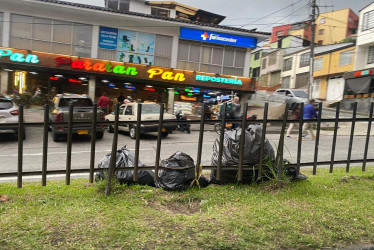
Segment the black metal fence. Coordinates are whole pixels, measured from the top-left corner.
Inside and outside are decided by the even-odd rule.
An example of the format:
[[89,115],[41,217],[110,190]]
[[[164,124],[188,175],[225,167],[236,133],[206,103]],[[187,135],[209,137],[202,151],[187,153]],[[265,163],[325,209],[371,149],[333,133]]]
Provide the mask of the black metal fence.
[[[244,114],[240,122],[241,127],[245,128],[250,124],[262,124],[262,134],[259,159],[259,164],[255,166],[248,166],[243,164],[245,133],[241,133],[239,153],[239,164],[235,166],[222,166],[224,132],[226,123],[240,123],[236,120],[228,119],[224,116],[221,120],[206,120],[205,113],[205,103],[202,109],[201,119],[197,121],[176,121],[164,120],[164,104],[160,105],[160,118],[158,122],[158,132],[156,153],[154,166],[139,167],[140,137],[140,127],[144,124],[155,124],[155,121],[141,121],[142,104],[138,104],[137,115],[137,122],[119,121],[119,104],[115,108],[115,122],[97,122],[97,115],[98,109],[95,103],[93,110],[92,122],[73,122],[73,106],[69,105],[69,118],[67,122],[56,123],[50,121],[48,104],[44,108],[44,123],[25,123],[23,106],[19,106],[19,117],[18,128],[18,135],[23,135],[24,127],[43,127],[43,143],[42,166],[41,171],[23,171],[23,136],[18,136],[18,167],[17,172],[0,173],[0,177],[12,177],[17,176],[17,185],[20,189],[23,183],[22,176],[42,176],[42,185],[47,186],[47,175],[66,174],[65,181],[66,185],[70,185],[71,175],[75,173],[89,173],[89,182],[93,184],[95,172],[108,171],[101,168],[95,168],[95,158],[96,136],[91,136],[90,169],[71,169],[72,142],[73,126],[92,125],[92,135],[95,135],[97,126],[105,126],[112,125],[114,130],[111,155],[116,155],[118,140],[118,125],[131,125],[136,127],[135,161],[133,167],[120,168],[116,167],[116,157],[111,157],[108,173],[108,179],[112,180],[117,170],[134,170],[133,181],[138,182],[138,170],[155,170],[155,180],[157,180],[160,167],[160,156],[162,144],[162,131],[163,125],[168,123],[179,124],[200,124],[196,166],[196,172],[200,172],[201,168],[207,170],[217,170],[216,178],[219,182],[222,177],[222,170],[236,170],[238,183],[242,181],[244,170],[258,171],[258,179],[262,178],[264,171],[264,147],[268,123],[281,123],[276,159],[276,164],[279,184],[282,180],[284,148],[284,140],[287,123],[299,123],[298,137],[302,138],[303,123],[317,123],[314,153],[314,160],[310,162],[301,162],[302,146],[302,140],[298,140],[297,155],[296,163],[287,164],[287,167],[297,167],[297,174],[303,166],[313,166],[313,174],[317,174],[317,165],[330,165],[330,173],[332,173],[335,164],[346,164],[346,171],[349,172],[351,163],[362,163],[362,171],[365,171],[368,162],[374,162],[374,158],[368,158],[368,153],[373,113],[374,103],[371,103],[369,118],[357,118],[357,103],[354,104],[352,118],[340,118],[340,102],[336,107],[336,114],[334,119],[322,119],[323,105],[319,104],[319,115],[317,120],[303,120],[304,103],[301,103],[299,120],[288,120],[289,105],[286,104],[282,120],[274,120],[268,119],[269,104],[265,103],[263,120],[248,120]],[[48,170],[47,162],[48,152],[48,132],[51,125],[68,125],[66,164],[66,169],[60,170]],[[201,166],[202,151],[204,139],[205,124],[216,124],[219,121],[221,130],[219,137],[218,166]],[[334,123],[334,132],[332,140],[331,161],[318,161],[321,125],[324,122]],[[335,155],[338,127],[341,122],[351,122],[351,128],[348,151],[346,160],[335,160]],[[364,153],[361,159],[351,159],[355,127],[357,122],[368,122]],[[110,195],[111,189],[111,181],[107,181],[106,190],[106,195]],[[227,105],[224,104],[222,113],[226,113]],[[0,124],[0,128],[9,126],[9,124]],[[248,107],[244,107],[243,113],[247,114]]]

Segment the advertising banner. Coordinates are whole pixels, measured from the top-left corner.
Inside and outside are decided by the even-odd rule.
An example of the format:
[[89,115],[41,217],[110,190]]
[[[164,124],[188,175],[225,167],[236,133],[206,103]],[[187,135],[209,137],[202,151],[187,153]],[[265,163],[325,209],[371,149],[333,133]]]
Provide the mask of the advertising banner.
[[99,39],[99,48],[106,49],[115,50],[117,49],[118,33],[118,29],[114,28],[104,27],[100,26]]

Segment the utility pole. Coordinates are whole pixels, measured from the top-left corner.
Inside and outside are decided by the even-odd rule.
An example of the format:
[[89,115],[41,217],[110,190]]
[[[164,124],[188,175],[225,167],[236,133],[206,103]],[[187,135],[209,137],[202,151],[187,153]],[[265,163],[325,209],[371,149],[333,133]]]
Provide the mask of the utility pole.
[[312,12],[310,20],[311,24],[311,36],[310,55],[310,72],[308,88],[308,93],[309,99],[312,99],[312,88],[314,80],[313,76],[314,66],[314,48],[315,32],[316,12],[316,0],[312,0],[311,2]]

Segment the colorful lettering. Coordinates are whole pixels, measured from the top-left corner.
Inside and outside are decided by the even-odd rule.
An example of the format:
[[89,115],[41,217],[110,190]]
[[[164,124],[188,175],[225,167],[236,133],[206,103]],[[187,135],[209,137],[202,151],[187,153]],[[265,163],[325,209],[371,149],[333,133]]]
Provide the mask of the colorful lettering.
[[151,80],[154,76],[161,75],[161,79],[165,80],[174,81],[181,81],[181,82],[186,80],[185,75],[182,73],[178,73],[174,74],[174,72],[169,71],[165,71],[164,73],[164,70],[159,68],[154,68],[156,69],[150,69],[146,72],[149,73],[149,77]]
[[8,49],[0,49],[0,58],[3,57],[9,57],[10,60],[16,62],[23,62],[30,63],[34,64],[39,63],[38,57],[35,55],[29,54],[25,56],[24,54],[20,53],[12,53],[14,52]]
[[198,81],[211,82],[223,83],[227,84],[242,85],[242,80],[238,79],[237,77],[233,78],[215,77],[200,75],[196,75],[195,79]]
[[57,66],[64,65],[68,65],[72,63],[72,62],[71,58],[63,57],[56,57],[55,59],[57,63]]
[[84,61],[80,60],[77,60],[71,63],[71,67],[77,69],[84,69]]
[[13,53],[11,50],[5,49],[0,49],[0,58],[4,56],[4,57],[9,56]]

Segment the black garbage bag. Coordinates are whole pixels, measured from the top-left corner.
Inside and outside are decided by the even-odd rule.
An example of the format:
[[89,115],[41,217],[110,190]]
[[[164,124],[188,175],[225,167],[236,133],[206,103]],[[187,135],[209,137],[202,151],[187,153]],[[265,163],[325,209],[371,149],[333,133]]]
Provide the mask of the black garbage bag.
[[[116,167],[119,168],[134,167],[135,155],[129,150],[125,146],[116,152]],[[152,171],[144,170],[138,170],[138,184],[143,185],[154,186],[154,174]],[[134,184],[133,179],[133,170],[118,170],[115,174],[118,181],[122,184]],[[111,154],[107,154],[101,162],[99,163],[98,168],[109,168],[110,162]],[[96,181],[105,179],[104,171],[97,174],[95,177]],[[144,165],[139,161],[138,165],[140,169],[140,167],[144,167]]]
[[[195,167],[194,160],[188,155],[182,152],[175,152],[170,158],[161,161],[161,167],[166,169],[160,169],[158,173],[158,181],[155,183],[156,187],[171,191],[180,191],[187,190],[195,179]],[[208,181],[205,177],[201,176],[199,180],[200,187],[205,187],[209,185]]]
[[[259,163],[260,157],[260,150],[262,134],[262,130],[261,126],[252,124],[245,131],[245,139],[243,159],[243,164],[248,165],[254,165]],[[242,132],[242,128],[237,128],[225,132],[224,136],[223,145],[222,166],[233,166],[239,164],[240,137]],[[220,183],[233,183],[237,182],[237,170],[224,170],[221,174],[221,179]],[[275,154],[273,148],[268,140],[265,137],[264,152],[264,158],[263,160],[264,164],[275,159]],[[212,165],[214,166],[218,166],[219,145],[219,139],[217,138],[213,146]],[[243,182],[251,182],[257,179],[257,171],[247,170],[243,172]],[[216,171],[211,171],[211,181],[215,182]]]

